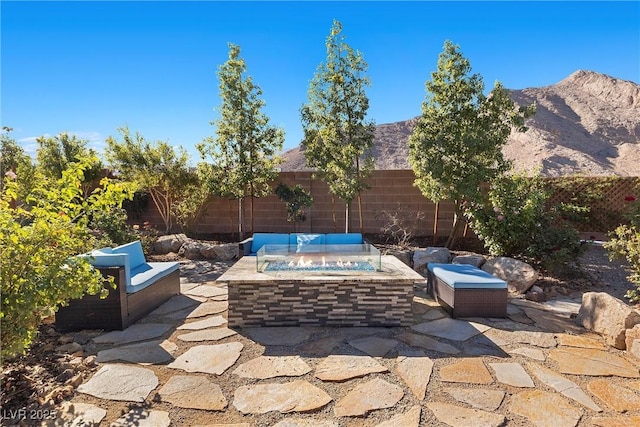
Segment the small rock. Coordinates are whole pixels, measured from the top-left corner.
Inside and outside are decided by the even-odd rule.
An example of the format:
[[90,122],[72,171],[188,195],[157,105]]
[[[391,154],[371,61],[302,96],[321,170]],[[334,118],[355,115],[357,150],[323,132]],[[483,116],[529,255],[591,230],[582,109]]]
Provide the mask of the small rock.
[[77,388],[81,385],[83,381],[83,377],[81,373],[80,373],[70,378],[66,383],[66,385],[69,385],[73,387],[73,388]]
[[74,340],[75,339],[71,336],[67,335],[63,335],[58,338],[58,342],[61,344],[68,344],[73,342]]
[[536,302],[543,302],[547,300],[547,297],[543,290],[542,292],[535,291],[532,289],[528,291],[527,291],[525,295],[525,299]]
[[83,364],[88,367],[93,367],[97,365],[96,360],[97,360],[97,356],[95,355],[89,355],[91,356],[87,356],[83,361]]
[[74,342],[71,342],[60,346],[56,348],[56,351],[62,353],[70,353],[68,354],[74,353],[80,351],[84,350],[83,349],[82,345],[79,344]]
[[64,382],[71,378],[75,373],[76,372],[72,369],[65,369],[62,373],[57,376],[56,379],[57,380],[61,382]]
[[472,265],[478,268],[480,268],[486,261],[485,257],[481,255],[477,254],[467,254],[463,255],[459,255],[453,258],[451,264],[467,264]]

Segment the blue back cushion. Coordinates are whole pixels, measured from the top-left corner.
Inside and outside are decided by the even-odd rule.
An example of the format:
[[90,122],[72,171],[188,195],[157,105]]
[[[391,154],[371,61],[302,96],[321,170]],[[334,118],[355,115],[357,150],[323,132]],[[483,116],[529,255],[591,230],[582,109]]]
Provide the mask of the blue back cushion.
[[118,253],[122,254],[124,253],[129,255],[129,262],[131,270],[132,270],[146,262],[141,244],[139,240],[133,242],[113,248],[112,253]]
[[256,253],[262,246],[267,245],[289,245],[289,234],[279,233],[254,233],[252,242],[251,251],[252,253]]
[[362,233],[330,233],[326,235],[326,245],[343,244],[362,244],[363,242]]

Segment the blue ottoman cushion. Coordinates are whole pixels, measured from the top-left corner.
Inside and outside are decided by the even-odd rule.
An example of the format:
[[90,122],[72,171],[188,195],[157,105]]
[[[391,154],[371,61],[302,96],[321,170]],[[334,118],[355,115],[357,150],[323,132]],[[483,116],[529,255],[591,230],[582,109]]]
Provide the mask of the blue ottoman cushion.
[[507,289],[507,282],[471,265],[457,264],[429,263],[427,269],[448,285],[455,289]]

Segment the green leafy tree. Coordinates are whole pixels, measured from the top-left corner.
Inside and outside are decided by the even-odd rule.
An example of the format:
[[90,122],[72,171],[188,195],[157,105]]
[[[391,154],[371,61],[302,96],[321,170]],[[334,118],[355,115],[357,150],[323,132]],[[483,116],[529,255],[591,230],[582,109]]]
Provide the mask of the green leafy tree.
[[97,184],[102,176],[103,167],[97,156],[97,152],[93,149],[88,147],[88,140],[79,139],[74,135],[70,135],[65,132],[63,132],[58,135],[53,137],[40,137],[35,140],[39,146],[36,154],[37,166],[47,176],[54,179],[62,177],[62,172],[68,168],[71,163],[77,162],[81,159],[91,158],[94,162],[84,172],[84,180],[82,184],[84,198],[87,197],[90,192]]
[[24,178],[33,167],[31,160],[22,147],[17,143],[15,139],[10,136],[10,132],[14,129],[4,126],[0,135],[0,190],[3,188],[5,179],[12,179],[11,177],[19,173]]
[[240,47],[229,43],[229,59],[219,67],[218,74],[220,95],[222,103],[218,109],[220,117],[210,124],[216,127],[215,136],[207,138],[197,147],[203,158],[210,157],[212,169],[204,176],[212,180],[210,187],[215,188],[215,195],[238,200],[238,231],[241,239],[243,235],[244,211],[243,202],[248,196],[251,200],[251,231],[253,231],[253,199],[265,196],[272,192],[270,184],[277,176],[281,158],[276,154],[283,149],[284,131],[269,124],[269,119],[262,111],[266,101],[261,99],[262,91],[246,73],[247,69],[244,59],[240,57]]
[[206,215],[208,202],[211,198],[212,192],[201,180],[201,175],[197,170],[190,172],[193,176],[186,188],[183,196],[175,203],[171,207],[172,213],[176,219],[182,230],[188,237],[196,237],[197,233],[197,227],[201,219]]
[[[123,199],[133,194],[133,188],[104,179],[99,187],[85,199],[82,192],[83,172],[90,167],[97,159],[80,159],[62,172],[60,178],[49,177],[37,170],[37,185],[25,184],[19,175],[8,180],[0,195],[0,267],[1,297],[0,320],[2,324],[0,357],[5,359],[22,353],[32,340],[43,317],[50,315],[55,308],[73,298],[78,298],[85,294],[106,293],[101,275],[84,259],[74,256],[94,248],[95,238],[88,226],[91,217],[102,212],[108,212],[120,206]],[[28,193],[24,200],[18,200],[19,194]]]
[[150,196],[164,223],[166,233],[170,233],[173,223],[173,217],[171,211],[172,204],[183,197],[189,184],[193,182],[193,175],[188,168],[189,156],[183,148],[176,149],[165,141],[149,142],[140,134],[131,135],[128,128],[124,127],[119,129],[122,139],[119,141],[110,136],[107,140],[106,156],[112,167],[123,179],[137,183],[139,189],[144,189]]
[[374,141],[375,123],[365,120],[369,104],[365,89],[372,84],[366,74],[367,66],[360,51],[355,51],[345,43],[341,23],[334,20],[330,33],[326,40],[327,59],[320,64],[310,84],[308,92],[308,103],[301,108],[301,114],[304,131],[302,145],[307,164],[316,170],[314,175],[327,183],[332,194],[343,200],[346,204],[345,217],[345,232],[349,232],[349,212],[352,201],[357,197],[358,201],[360,230],[363,226],[361,192],[367,188],[365,181],[374,167],[372,152]]
[[276,195],[283,201],[286,203],[287,215],[287,221],[293,223],[295,232],[296,228],[297,222],[306,220],[306,216],[304,208],[311,206],[313,202],[313,198],[309,192],[305,190],[302,186],[298,184],[292,187],[280,183],[275,190]]
[[640,302],[640,200],[634,195],[627,195],[624,200],[628,204],[627,221],[629,223],[619,225],[615,230],[609,233],[609,241],[605,243],[605,247],[608,251],[611,260],[617,259],[621,260],[625,260],[629,263],[630,273],[628,280],[636,286],[636,289],[630,289],[625,295],[632,303],[636,303]]
[[461,228],[465,202],[476,200],[480,193],[479,188],[481,183],[490,182],[504,174],[512,166],[503,157],[502,150],[513,128],[525,132],[525,120],[536,112],[534,106],[517,107],[501,84],[496,82],[488,97],[484,93],[484,82],[479,74],[469,75],[471,68],[469,60],[462,55],[458,46],[446,41],[438,60],[437,69],[426,83],[426,98],[422,105],[422,114],[409,140],[409,160],[416,177],[415,184],[427,198],[436,202],[447,199],[455,201],[454,225],[445,246],[451,247]]

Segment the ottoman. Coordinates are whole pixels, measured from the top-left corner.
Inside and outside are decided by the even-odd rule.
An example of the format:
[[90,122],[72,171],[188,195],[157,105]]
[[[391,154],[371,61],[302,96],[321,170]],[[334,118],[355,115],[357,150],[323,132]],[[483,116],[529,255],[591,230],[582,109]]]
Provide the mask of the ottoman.
[[459,264],[430,263],[427,268],[428,274],[428,290],[434,298],[453,318],[460,317],[506,317],[507,311],[507,282],[471,265]]

